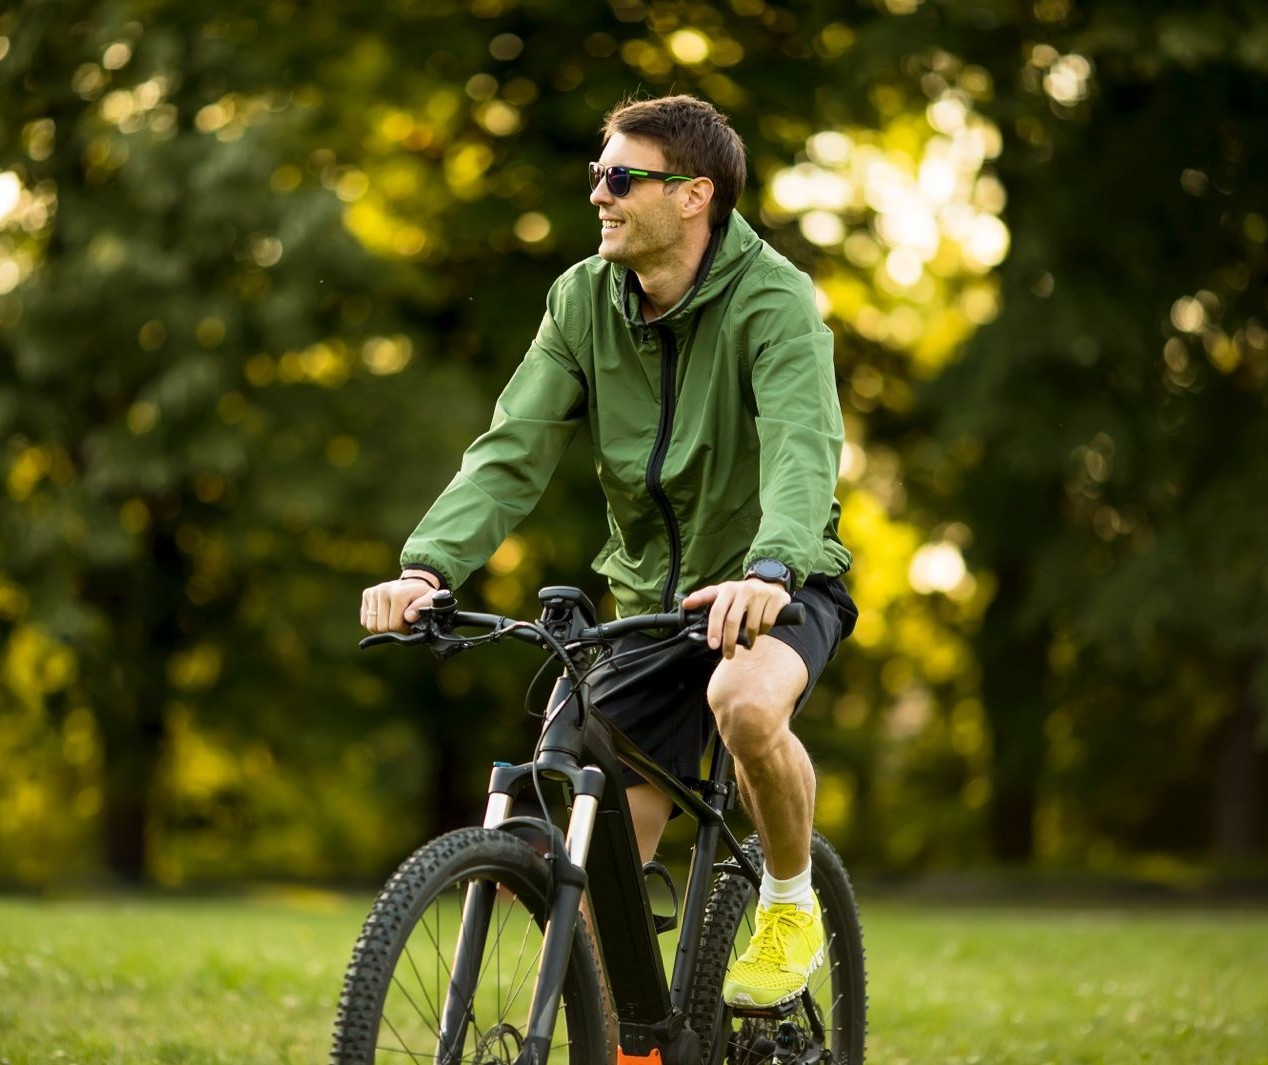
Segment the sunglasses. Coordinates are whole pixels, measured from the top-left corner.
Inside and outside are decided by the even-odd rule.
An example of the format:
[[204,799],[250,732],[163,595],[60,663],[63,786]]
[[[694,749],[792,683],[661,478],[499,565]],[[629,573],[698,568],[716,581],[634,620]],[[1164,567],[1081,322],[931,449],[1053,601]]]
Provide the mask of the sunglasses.
[[612,195],[618,198],[626,196],[630,192],[632,180],[637,179],[648,179],[666,182],[696,180],[690,176],[615,165],[606,167],[596,162],[589,162],[589,182],[592,192],[604,179]]

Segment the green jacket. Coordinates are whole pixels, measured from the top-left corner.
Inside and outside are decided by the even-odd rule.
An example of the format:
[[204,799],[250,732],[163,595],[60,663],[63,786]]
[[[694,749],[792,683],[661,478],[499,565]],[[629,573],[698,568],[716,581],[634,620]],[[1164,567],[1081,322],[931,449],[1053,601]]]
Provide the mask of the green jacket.
[[693,289],[661,319],[643,322],[635,274],[595,256],[572,267],[551,287],[542,324],[524,359],[499,397],[491,426],[465,453],[460,470],[411,535],[401,555],[402,566],[425,565],[456,587],[489,558],[509,532],[533,509],[583,419],[588,421],[598,476],[608,504],[609,539],[594,561],[594,569],[608,579],[620,615],[672,608],[674,596],[718,581],[740,579],[753,559],[775,557],[791,568],[799,585],[810,573],[840,574],[852,561],[837,534],[839,507],[834,495],[844,434],[834,375],[832,336],[818,314],[811,282],[735,214],[714,235]]

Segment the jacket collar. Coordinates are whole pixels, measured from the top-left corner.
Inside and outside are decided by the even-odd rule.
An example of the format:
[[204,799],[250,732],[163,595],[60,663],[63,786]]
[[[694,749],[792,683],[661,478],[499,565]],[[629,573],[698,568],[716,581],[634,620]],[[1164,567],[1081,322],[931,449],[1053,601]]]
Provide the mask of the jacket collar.
[[[656,325],[679,326],[701,306],[719,294],[736,274],[759,250],[761,240],[741,215],[733,211],[730,216],[714,229],[692,286],[679,302],[656,321]],[[645,330],[649,324],[643,320],[640,305],[641,290],[636,274],[625,266],[612,266],[609,290],[614,305],[631,329]]]

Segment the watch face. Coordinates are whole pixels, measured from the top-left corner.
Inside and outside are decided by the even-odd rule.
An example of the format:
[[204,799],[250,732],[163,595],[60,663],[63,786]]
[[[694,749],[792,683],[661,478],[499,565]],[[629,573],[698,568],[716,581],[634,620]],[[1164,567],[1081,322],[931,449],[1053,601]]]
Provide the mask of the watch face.
[[779,561],[771,559],[760,559],[753,564],[749,572],[763,580],[783,583],[787,586],[791,574],[787,567]]

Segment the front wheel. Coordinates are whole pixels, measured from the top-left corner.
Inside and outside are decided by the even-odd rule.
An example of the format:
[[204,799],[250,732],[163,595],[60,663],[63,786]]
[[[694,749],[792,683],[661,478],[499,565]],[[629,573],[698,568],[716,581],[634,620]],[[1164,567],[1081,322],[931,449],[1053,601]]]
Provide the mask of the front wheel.
[[[691,1025],[700,1036],[706,1065],[745,1065],[750,1062],[769,1061],[775,1048],[801,1048],[778,1060],[833,1062],[839,1065],[863,1065],[866,1022],[866,994],[863,940],[856,902],[844,864],[832,846],[816,832],[811,843],[812,886],[822,909],[825,935],[825,961],[809,980],[810,999],[818,1020],[809,1016],[804,996],[795,1010],[786,1018],[737,1017],[722,1000],[721,992],[727,966],[745,950],[753,931],[757,891],[743,875],[723,873],[715,883],[706,907],[698,975],[689,1010]],[[760,869],[763,859],[760,842],[755,834],[744,840],[743,849],[750,860]],[[815,1028],[821,1028],[824,1034],[820,1040]]]
[[[531,846],[505,832],[475,828],[448,833],[417,851],[395,873],[374,904],[356,944],[340,1000],[331,1065],[369,1065],[410,1061],[443,1062],[453,1065],[508,1065],[516,1060],[528,1034],[529,1009],[544,940],[543,934],[550,905],[550,873],[546,862]],[[583,922],[577,922],[549,1061],[582,1065],[609,1062],[612,1053],[597,959]]]

